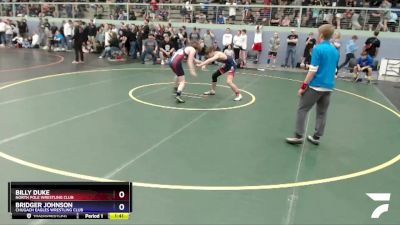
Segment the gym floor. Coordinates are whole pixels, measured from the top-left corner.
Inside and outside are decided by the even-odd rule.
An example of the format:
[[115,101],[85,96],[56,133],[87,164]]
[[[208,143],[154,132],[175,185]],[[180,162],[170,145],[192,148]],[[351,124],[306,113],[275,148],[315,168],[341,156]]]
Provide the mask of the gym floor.
[[[376,85],[357,84],[339,79],[331,101],[326,132],[319,147],[306,142],[298,147],[285,144],[284,138],[293,134],[296,108],[298,103],[297,90],[306,73],[300,72],[240,70],[234,79],[245,97],[239,102],[234,102],[232,91],[225,86],[225,76],[220,78],[216,96],[204,97],[201,93],[208,90],[211,74],[217,67],[209,66],[209,71],[198,71],[198,78],[187,76],[188,84],[185,90],[185,104],[176,104],[172,91],[173,74],[167,66],[157,66],[126,62],[110,62],[89,56],[85,64],[72,65],[71,53],[49,53],[38,50],[0,49],[0,67],[0,183],[0,224],[104,224],[108,223],[125,224],[398,224],[400,220],[400,148],[400,114],[396,108],[400,98],[399,92],[392,83],[380,83]],[[7,212],[7,181],[86,181],[122,180],[134,182],[133,215],[129,221],[32,221],[11,220]],[[365,193],[391,193],[389,210],[378,219],[371,219],[371,213],[382,203],[371,200]],[[307,124],[307,133],[313,133],[315,113],[312,109]]]

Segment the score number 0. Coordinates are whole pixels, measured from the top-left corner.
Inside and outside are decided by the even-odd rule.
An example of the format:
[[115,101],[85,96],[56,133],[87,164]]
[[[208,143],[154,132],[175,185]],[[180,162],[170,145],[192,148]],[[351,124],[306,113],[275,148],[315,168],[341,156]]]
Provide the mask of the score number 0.
[[[119,197],[119,198],[123,199],[125,196],[125,192],[124,191],[120,191],[118,195]],[[119,203],[119,210],[122,211],[124,210],[125,206],[122,202],[120,205]]]

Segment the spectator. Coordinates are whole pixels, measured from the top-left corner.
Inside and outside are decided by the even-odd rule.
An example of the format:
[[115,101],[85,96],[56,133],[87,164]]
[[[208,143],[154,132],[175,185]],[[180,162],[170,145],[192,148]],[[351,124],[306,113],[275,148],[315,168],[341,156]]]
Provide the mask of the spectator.
[[341,33],[338,31],[336,31],[333,36],[331,41],[334,46],[340,51],[341,45]]
[[58,31],[56,31],[54,38],[54,40],[55,44],[54,42],[55,49],[53,50],[58,51],[65,51],[64,47],[63,49],[63,43],[65,42],[64,38],[65,39],[63,35]]
[[210,30],[208,29],[204,35],[203,36],[204,43],[207,48],[212,46],[213,42],[215,41],[215,37],[214,33]]
[[157,56],[156,57],[158,46],[157,42],[155,39],[154,34],[150,33],[148,36],[148,39],[144,40],[143,42],[142,49],[142,53],[141,58],[142,62],[140,63],[144,64],[146,55],[149,54],[152,56],[153,64],[154,65],[156,64]]
[[217,19],[216,23],[219,24],[225,24],[226,22],[225,21],[225,17],[221,14],[219,14],[217,18]]
[[230,28],[226,28],[225,32],[222,37],[222,43],[224,47],[224,51],[229,45],[232,45],[233,36],[232,36]]
[[291,59],[291,68],[294,69],[295,67],[296,61],[295,63],[296,49],[298,41],[298,36],[295,29],[292,29],[290,34],[288,35],[287,40],[287,48],[286,53],[285,64],[284,66],[288,68],[289,67],[288,63],[289,59],[289,56]]
[[198,41],[200,40],[200,36],[199,31],[195,26],[189,36],[189,40],[190,42],[194,41]]
[[383,27],[383,31],[388,31],[388,22],[391,18],[391,13],[390,9],[392,5],[388,0],[383,0],[382,5],[381,3],[380,8],[382,8],[381,14],[381,18],[379,24],[379,28]]
[[302,60],[300,66],[300,67],[304,68],[308,68],[308,64],[309,66],[311,62],[311,56],[312,50],[316,44],[316,40],[314,37],[314,36],[313,32],[310,32],[309,35],[306,40],[306,44],[303,55]]
[[132,25],[129,29],[127,33],[127,40],[130,44],[129,54],[133,60],[137,58],[138,46],[137,37],[137,33],[138,31],[136,26]]
[[64,24],[63,29],[64,31],[64,35],[66,40],[67,46],[67,50],[71,50],[72,48],[72,38],[74,34],[74,32],[73,25],[71,20],[68,20],[68,22]]
[[242,43],[241,34],[242,34],[241,30],[238,30],[236,35],[233,38],[233,49],[235,54],[235,58],[236,62],[238,61],[240,54],[240,52],[242,48]]
[[236,0],[229,0],[226,4],[228,7],[229,23],[232,24],[233,24],[236,18],[236,11],[237,5]]
[[241,32],[241,37],[240,35],[241,41],[241,46],[240,55],[241,61],[240,65],[242,69],[243,68],[247,65],[247,32],[244,28]]
[[113,51],[115,51],[119,50],[119,41],[116,33],[112,32],[110,33],[110,37],[108,41],[110,43],[108,43],[109,45],[105,47],[104,51],[103,52],[99,57],[101,59],[105,57],[110,58]]
[[97,36],[97,28],[95,24],[95,21],[91,19],[89,22],[89,23],[86,29],[87,29],[88,39],[92,45],[93,47],[93,49],[97,49],[96,34]]
[[244,0],[244,1],[243,5],[244,4],[242,16],[242,22],[246,21],[244,20],[248,21],[251,11],[251,8],[249,7],[250,3],[250,0]]
[[256,26],[256,30],[254,35],[254,39],[253,43],[252,50],[256,52],[256,60],[253,62],[256,64],[258,63],[260,55],[262,51],[263,46],[262,45],[263,40],[262,39],[262,27],[263,26],[260,25]]
[[32,40],[31,47],[34,48],[39,48],[40,41],[38,33],[35,31],[32,36]]
[[287,14],[281,22],[281,26],[289,27],[291,22],[291,21],[288,15]]
[[365,72],[367,75],[368,82],[369,84],[372,79],[372,78],[373,58],[365,51],[363,51],[357,61],[357,65],[354,68],[354,80],[358,82],[362,81],[361,77],[360,79],[359,77],[359,73],[361,72]]
[[215,51],[221,51],[221,50],[218,45],[218,42],[216,41],[215,40],[212,46],[213,49],[215,49]]
[[269,49],[267,63],[267,67],[269,66],[272,61],[272,67],[275,67],[277,54],[278,50],[280,46],[280,40],[279,35],[276,31],[270,39],[269,44]]
[[389,21],[388,22],[388,27],[389,31],[394,32],[396,31],[396,27],[398,26],[398,16],[395,12],[391,12],[391,17]]
[[339,70],[345,66],[350,62],[350,60],[355,58],[355,52],[356,52],[358,48],[355,42],[357,41],[358,37],[357,35],[353,35],[346,45],[346,58],[344,62],[339,66]]
[[17,21],[18,30],[20,35],[24,38],[27,38],[28,34],[28,26],[26,20],[27,19],[22,19],[21,21]]
[[224,51],[224,54],[228,56],[229,57],[235,58],[234,57],[234,52],[232,48],[232,46],[230,43]]
[[[341,29],[341,20],[344,16],[344,14],[345,10],[343,9],[338,9],[335,16],[336,18],[336,27],[337,29]],[[334,6],[341,7],[346,7],[346,0],[337,0],[336,5],[332,5]]]
[[160,51],[161,65],[164,65],[167,60],[170,59],[176,50],[174,47],[174,45],[170,39],[170,37],[166,34],[164,34],[164,40],[161,44],[160,47]]
[[6,33],[5,35],[6,28],[6,24],[4,20],[0,19],[0,47],[4,47],[6,43]]
[[379,51],[380,45],[381,44],[379,38],[378,40],[379,31],[375,31],[374,34],[374,36],[367,39],[365,43],[364,49],[369,55],[370,56],[374,59],[377,57]]
[[167,10],[160,10],[158,14],[158,19],[161,21],[168,21],[169,14]]
[[6,45],[10,47],[12,46],[12,41],[14,33],[14,26],[11,22],[10,20],[6,22],[5,29],[6,41]]
[[155,15],[157,15],[159,10],[159,8],[157,0],[151,0],[150,3],[150,11],[151,9],[150,17],[154,18],[152,19],[155,20]]
[[76,64],[77,63],[84,63],[84,60],[82,48],[83,43],[85,43],[87,39],[87,36],[85,36],[84,29],[82,26],[82,23],[79,21],[77,21],[74,30],[74,35],[72,38],[74,41],[75,59],[72,63]]

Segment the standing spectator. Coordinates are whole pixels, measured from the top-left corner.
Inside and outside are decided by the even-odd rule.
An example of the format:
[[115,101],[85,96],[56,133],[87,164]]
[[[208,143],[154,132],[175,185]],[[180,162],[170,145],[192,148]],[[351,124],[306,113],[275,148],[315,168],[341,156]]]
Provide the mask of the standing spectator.
[[10,47],[12,46],[12,42],[14,31],[14,27],[12,23],[10,22],[12,21],[7,21],[6,23],[5,30],[6,40],[6,44],[9,48]]
[[300,67],[305,68],[309,67],[306,65],[310,65],[311,61],[311,56],[312,50],[314,47],[316,43],[316,38],[315,40],[313,32],[310,32],[309,35],[306,40],[306,44],[303,55],[302,60],[300,66]]
[[164,65],[167,60],[171,58],[176,49],[175,50],[174,45],[170,39],[170,37],[166,34],[164,34],[164,40],[161,44],[160,47],[160,51],[161,65]]
[[365,43],[364,49],[374,60],[377,56],[379,51],[380,45],[381,44],[379,38],[378,40],[379,31],[375,31],[374,34],[374,36],[367,39]]
[[222,37],[222,43],[224,47],[223,46],[224,51],[229,45],[232,45],[233,36],[232,36],[230,28],[226,28],[225,32]]
[[87,25],[88,40],[92,43],[93,49],[97,49],[96,34],[97,36],[97,28],[93,19],[92,18],[89,22],[88,27]]
[[320,138],[323,136],[327,118],[327,114],[330,103],[330,97],[335,85],[335,73],[339,58],[339,53],[335,47],[331,45],[330,40],[334,32],[334,27],[328,23],[319,27],[319,39],[324,40],[314,48],[312,60],[309,71],[298,92],[298,96],[301,98],[298,106],[296,124],[295,137],[290,138],[286,138],[286,142],[293,144],[299,144],[303,143],[307,116],[310,109],[316,104],[316,113],[315,134],[307,137],[307,140],[316,145],[320,144]]
[[194,41],[198,41],[200,40],[200,36],[199,32],[195,26],[189,36],[189,40],[190,42]]
[[27,24],[26,19],[22,19],[21,21],[17,21],[17,25],[18,27],[19,33],[23,38],[27,38],[28,32],[28,28]]
[[341,33],[338,31],[336,31],[333,36],[331,41],[334,46],[339,50],[340,50],[341,46]]
[[146,19],[144,21],[143,31],[142,40],[143,40],[147,39],[150,31],[149,22],[149,21],[150,20]]
[[256,60],[253,62],[256,64],[258,63],[260,55],[262,51],[263,46],[262,45],[262,27],[263,26],[260,25],[256,26],[256,30],[254,35],[254,39],[253,43],[252,50],[256,52]]
[[357,63],[353,70],[354,74],[354,81],[359,82],[363,81],[361,80],[363,79],[359,78],[359,74],[360,72],[364,72],[367,73],[368,84],[372,79],[372,73],[373,61],[372,57],[370,57],[366,51],[364,51],[361,53],[361,57],[358,58]]
[[241,44],[242,44],[240,52],[241,64],[240,64],[242,69],[243,68],[247,65],[247,32],[244,28],[241,32],[241,37],[240,35],[241,40]]
[[237,5],[236,0],[228,0],[230,1],[226,2],[226,5],[230,7],[228,7],[229,14],[228,12],[229,18],[229,23],[232,24],[233,24],[236,18],[236,11]]
[[34,31],[33,35],[32,36],[32,40],[31,47],[34,48],[39,48],[40,43],[40,39],[37,31]]
[[5,33],[6,29],[6,24],[4,20],[0,19],[0,47],[4,47],[6,42],[6,37]]
[[130,27],[127,33],[128,42],[130,43],[129,55],[130,55],[132,59],[136,59],[137,57],[138,44],[137,41],[137,27],[133,25],[133,26]]
[[290,34],[288,35],[287,40],[287,46],[285,63],[284,67],[289,67],[288,63],[289,59],[289,56],[291,59],[291,66],[293,70],[295,67],[295,63],[296,49],[298,41],[298,36],[295,29],[292,29]]
[[353,35],[346,45],[346,58],[344,62],[339,66],[339,70],[345,66],[350,62],[350,60],[355,58],[355,52],[356,52],[358,48],[356,44],[354,43],[357,41],[358,37],[357,35]]
[[150,33],[148,36],[148,39],[144,40],[143,42],[141,60],[143,61],[140,63],[144,64],[146,55],[149,54],[152,56],[153,64],[154,66],[156,63],[157,57],[156,55],[158,47],[157,41],[155,39],[154,34]]
[[206,47],[206,48],[211,47],[214,41],[215,41],[215,37],[214,33],[210,30],[208,29],[204,35],[203,36],[204,43]]
[[71,20],[68,20],[68,22],[64,24],[64,28],[63,26],[64,31],[64,35],[66,40],[67,46],[67,50],[71,50],[72,48],[72,38],[74,34],[74,32],[73,25]]
[[269,66],[272,61],[272,67],[274,68],[276,63],[276,59],[278,50],[280,46],[280,40],[279,35],[276,31],[270,39],[269,44],[269,49],[267,63],[267,67]]
[[236,35],[233,38],[233,48],[235,55],[235,61],[238,62],[237,60],[239,59],[241,48],[242,50],[242,43],[241,34],[241,30],[238,30]]
[[79,21],[77,21],[74,30],[74,35],[72,38],[74,41],[75,59],[72,63],[84,63],[84,60],[82,48],[83,42],[84,44],[87,39],[87,35],[85,38],[85,34],[84,29],[81,22]]

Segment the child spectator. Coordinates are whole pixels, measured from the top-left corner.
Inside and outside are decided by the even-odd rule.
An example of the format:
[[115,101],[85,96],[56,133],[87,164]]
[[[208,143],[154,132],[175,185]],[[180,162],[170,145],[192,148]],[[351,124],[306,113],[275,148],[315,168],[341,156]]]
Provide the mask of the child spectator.
[[262,51],[262,27],[263,26],[260,25],[256,26],[256,30],[254,36],[254,40],[252,48],[252,50],[256,52],[256,60],[253,62],[256,64],[258,63],[260,55]]
[[354,54],[357,50],[358,48],[355,43],[357,41],[358,37],[357,35],[353,35],[351,41],[350,39],[346,45],[346,58],[344,62],[339,66],[339,70],[345,66],[349,63],[351,59],[355,58],[355,54]]
[[354,68],[354,81],[359,82],[363,81],[361,80],[363,79],[359,78],[359,73],[361,72],[365,72],[367,75],[368,82],[369,84],[372,79],[372,74],[373,60],[371,56],[370,57],[366,51],[363,51],[357,61],[357,65]]
[[307,68],[309,67],[306,65],[310,65],[311,61],[311,54],[312,50],[314,47],[316,43],[316,38],[315,40],[313,32],[310,32],[309,35],[306,40],[306,45],[304,51],[304,52],[300,66],[302,68],[308,69]]
[[272,67],[275,67],[277,54],[278,50],[280,46],[280,40],[279,35],[276,31],[270,39],[269,44],[269,49],[267,63],[267,67],[269,66],[272,61]]
[[232,48],[232,46],[230,43],[224,51],[224,54],[228,56],[229,57],[235,58],[234,57],[234,52]]

